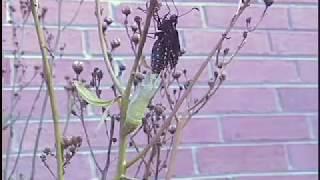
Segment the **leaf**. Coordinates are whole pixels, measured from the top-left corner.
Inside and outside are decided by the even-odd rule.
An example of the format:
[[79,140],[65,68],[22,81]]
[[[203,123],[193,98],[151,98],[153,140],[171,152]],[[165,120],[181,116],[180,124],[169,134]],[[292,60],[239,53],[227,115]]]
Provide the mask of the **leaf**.
[[80,96],[86,101],[90,104],[95,106],[102,107],[106,107],[111,106],[114,102],[114,101],[118,100],[118,98],[111,100],[104,100],[97,97],[95,93],[94,93],[88,89],[82,84],[76,81],[74,83],[77,90]]

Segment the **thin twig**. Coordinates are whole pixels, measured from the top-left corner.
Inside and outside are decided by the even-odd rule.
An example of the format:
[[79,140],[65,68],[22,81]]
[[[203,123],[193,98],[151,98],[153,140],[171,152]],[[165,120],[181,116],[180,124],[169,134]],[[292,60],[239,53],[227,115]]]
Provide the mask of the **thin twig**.
[[[182,135],[182,128],[183,130],[182,122],[178,122],[177,124],[176,131],[174,137],[173,144],[170,157],[168,167],[167,165],[167,170],[168,170],[165,176],[165,178],[166,180],[170,180],[173,172],[175,171],[175,164],[176,156],[178,151],[177,151]],[[191,118],[191,116],[188,117]]]
[[59,123],[59,115],[57,107],[56,95],[55,95],[53,87],[52,71],[52,67],[50,65],[48,58],[48,53],[45,47],[47,47],[45,40],[44,34],[41,27],[38,17],[37,9],[39,4],[34,0],[31,0],[31,7],[34,21],[38,39],[39,47],[40,48],[43,61],[44,70],[44,74],[50,99],[52,114],[54,122],[55,141],[56,147],[57,171],[59,180],[63,180],[64,179],[63,174],[63,169],[62,165],[63,165],[61,141],[61,137]]
[[240,9],[240,11],[234,15],[228,27],[221,37],[216,45],[211,51],[205,61],[204,61],[195,75],[188,88],[183,94],[182,96],[175,106],[175,107],[163,124],[156,135],[152,138],[151,143],[149,143],[145,149],[131,161],[127,163],[126,167],[130,167],[133,164],[148,152],[151,147],[155,144],[163,132],[170,126],[172,118],[174,117],[176,113],[179,109],[186,97],[188,97],[189,93],[190,93],[192,88],[197,81],[209,62],[215,54],[217,50],[221,45],[227,36],[228,34],[234,26],[236,22],[245,9],[249,6],[248,4],[244,4]]
[[123,94],[123,90],[120,83],[115,74],[113,70],[112,71],[112,66],[109,58],[107,46],[105,39],[106,38],[104,35],[102,28],[101,16],[100,12],[100,0],[95,0],[95,12],[97,20],[98,26],[98,30],[100,45],[102,50],[103,58],[104,56],[104,61],[106,65],[109,75],[110,75],[115,87],[121,93],[119,94]]
[[35,173],[36,169],[35,170],[36,160],[36,154],[38,150],[42,129],[44,117],[47,105],[48,99],[48,92],[46,92],[44,101],[43,102],[40,116],[40,120],[37,131],[35,143],[33,151],[32,162],[32,166],[30,180],[33,180],[34,178]]
[[31,118],[36,106],[36,104],[40,96],[44,83],[42,83],[32,104],[31,109],[27,117],[24,128],[23,129],[21,138],[18,149],[17,156],[14,163],[13,167],[10,174],[9,175],[8,179],[11,179],[12,176],[15,171],[16,168],[22,151],[25,135],[27,131],[29,124]]

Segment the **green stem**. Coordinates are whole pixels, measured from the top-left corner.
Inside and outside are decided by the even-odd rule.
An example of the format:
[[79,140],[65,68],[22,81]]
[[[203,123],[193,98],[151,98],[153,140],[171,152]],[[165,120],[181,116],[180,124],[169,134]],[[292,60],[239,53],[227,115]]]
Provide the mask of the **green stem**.
[[126,164],[125,159],[126,161],[127,140],[127,136],[124,132],[126,131],[124,124],[124,123],[126,119],[126,114],[128,109],[129,99],[130,94],[133,83],[135,73],[139,64],[139,62],[143,53],[143,49],[145,44],[147,35],[151,22],[152,17],[156,4],[156,0],[151,0],[150,3],[148,10],[147,15],[144,26],[143,32],[141,36],[141,38],[139,42],[137,54],[132,68],[130,74],[129,80],[123,95],[121,103],[120,116],[121,116],[120,125],[120,130],[119,134],[120,140],[120,147],[118,155],[118,159],[116,180],[120,180],[122,176],[125,176],[126,170]]
[[63,172],[63,163],[61,145],[61,138],[59,126],[59,115],[57,107],[57,103],[55,95],[53,86],[52,71],[48,58],[48,54],[47,49],[45,38],[38,18],[38,13],[37,13],[39,5],[37,4],[36,4],[35,0],[31,0],[32,5],[31,5],[33,17],[38,38],[40,48],[43,61],[44,68],[44,74],[46,81],[49,96],[54,124],[55,140],[57,159],[57,168],[58,178],[59,180],[63,180],[64,179]]
[[117,172],[116,180],[121,180],[121,176],[122,177],[126,175],[126,163],[125,165],[126,161],[125,162],[126,158],[127,142],[127,135],[122,135],[120,131],[120,142],[119,153],[117,169],[118,169]]

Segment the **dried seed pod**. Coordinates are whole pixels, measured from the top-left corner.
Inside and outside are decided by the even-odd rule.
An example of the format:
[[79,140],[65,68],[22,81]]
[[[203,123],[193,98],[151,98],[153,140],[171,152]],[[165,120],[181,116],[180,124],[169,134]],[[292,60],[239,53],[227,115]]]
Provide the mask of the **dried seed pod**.
[[78,141],[76,136],[72,136],[71,139],[71,144],[73,145],[77,145]]
[[155,111],[157,115],[161,115],[164,111],[164,109],[161,105],[157,104],[154,108],[154,112]]
[[112,50],[120,46],[121,43],[119,42],[121,42],[119,38],[115,39],[111,41],[111,46]]
[[243,32],[243,37],[244,39],[247,38],[248,34],[248,32],[246,31]]
[[230,49],[229,48],[225,48],[223,52],[224,57],[225,56],[228,55]]
[[220,80],[221,81],[222,81],[226,80],[226,73],[224,72],[222,72],[219,78]]
[[113,23],[113,19],[110,17],[106,17],[105,16],[104,21],[107,25],[111,25]]
[[176,131],[176,126],[177,125],[173,124],[168,127],[168,131],[169,133],[174,134]]
[[173,78],[175,79],[179,79],[181,75],[181,72],[174,72],[172,75]]
[[117,138],[113,137],[112,140],[113,143],[117,142]]
[[141,73],[136,73],[135,76],[136,79],[141,82],[144,78],[144,75]]
[[81,73],[83,70],[83,63],[79,61],[74,61],[72,65],[72,67],[74,71],[77,75],[81,74]]
[[72,144],[71,140],[65,137],[63,137],[63,143],[65,148],[66,148]]
[[38,71],[40,68],[40,66],[39,65],[35,65],[34,68],[34,70]]
[[81,145],[82,141],[82,137],[81,136],[77,136],[76,138],[77,140],[77,144],[80,145]]
[[49,155],[51,151],[51,149],[47,147],[43,150],[43,152],[44,154]]
[[141,24],[142,18],[140,16],[136,16],[135,15],[134,20],[138,25]]
[[76,147],[75,146],[71,146],[69,149],[70,152],[74,154],[76,151]]
[[274,2],[274,0],[264,0],[264,2],[267,8],[271,6]]
[[131,38],[131,40],[136,46],[139,42],[140,38],[139,34],[133,34]]
[[103,77],[103,74],[102,70],[99,70],[97,73],[97,77],[100,81]]
[[138,30],[138,28],[137,24],[133,24],[132,23],[131,28],[134,33]]
[[122,9],[122,13],[127,16],[130,14],[131,14],[131,8],[128,6],[126,6]]
[[66,152],[65,157],[68,162],[72,157],[72,153],[70,152]]

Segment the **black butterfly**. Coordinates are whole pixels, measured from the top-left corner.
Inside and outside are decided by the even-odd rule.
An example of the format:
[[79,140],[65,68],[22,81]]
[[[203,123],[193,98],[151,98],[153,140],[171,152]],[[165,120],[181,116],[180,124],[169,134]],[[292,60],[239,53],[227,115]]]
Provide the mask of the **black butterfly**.
[[163,70],[168,67],[169,64],[170,69],[174,69],[177,65],[179,56],[181,53],[179,38],[178,31],[176,30],[176,26],[178,22],[178,16],[174,14],[167,18],[167,14],[163,19],[158,18],[157,16],[158,28],[159,32],[156,32],[155,35],[157,39],[154,43],[152,49],[151,60],[151,64],[152,72],[158,74]]

